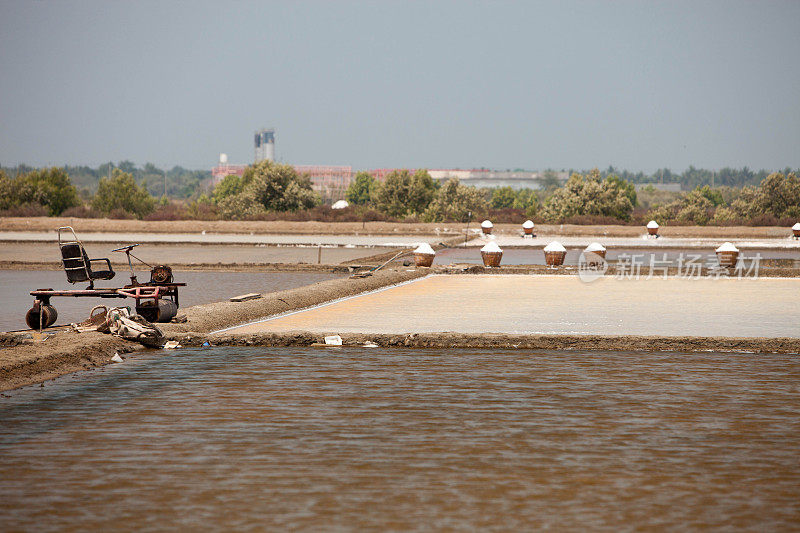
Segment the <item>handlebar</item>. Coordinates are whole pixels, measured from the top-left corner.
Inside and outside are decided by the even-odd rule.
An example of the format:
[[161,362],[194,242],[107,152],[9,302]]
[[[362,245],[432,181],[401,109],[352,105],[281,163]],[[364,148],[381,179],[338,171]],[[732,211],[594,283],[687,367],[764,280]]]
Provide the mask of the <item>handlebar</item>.
[[140,244],[131,244],[126,246],[111,250],[113,252],[117,252],[128,251],[135,247],[139,245]]

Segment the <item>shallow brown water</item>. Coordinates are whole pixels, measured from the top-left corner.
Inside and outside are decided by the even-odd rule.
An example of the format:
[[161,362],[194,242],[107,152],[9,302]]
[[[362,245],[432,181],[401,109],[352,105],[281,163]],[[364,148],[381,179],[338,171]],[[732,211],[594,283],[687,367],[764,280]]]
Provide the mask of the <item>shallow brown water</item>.
[[379,530],[682,529],[791,530],[800,518],[800,360],[794,355],[393,350],[350,348],[209,348],[150,353],[107,368],[16,391],[0,400],[0,530],[234,529]]
[[[228,299],[233,296],[254,292],[263,293],[289,289],[346,276],[342,274],[318,272],[247,272],[175,271],[174,276],[176,281],[188,283],[179,291],[181,308]],[[85,288],[86,284],[69,285],[63,271],[22,271],[0,270],[0,332],[27,328],[24,315],[31,306],[33,299],[29,292],[37,288],[75,289]],[[94,305],[133,305],[133,300],[63,297],[50,300],[58,312],[58,324],[85,321]],[[111,282],[103,281],[98,286],[121,286],[129,282],[128,273],[123,271]],[[138,272],[139,280],[149,279],[149,272]]]

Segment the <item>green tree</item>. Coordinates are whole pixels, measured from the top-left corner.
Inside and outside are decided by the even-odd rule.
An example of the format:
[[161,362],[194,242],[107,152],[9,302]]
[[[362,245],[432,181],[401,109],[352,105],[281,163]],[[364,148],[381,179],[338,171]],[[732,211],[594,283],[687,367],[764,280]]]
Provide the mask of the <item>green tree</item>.
[[419,169],[414,174],[411,179],[409,190],[408,205],[408,214],[420,214],[425,211],[434,198],[438,189],[437,183],[434,181],[426,169]]
[[313,191],[310,178],[306,175],[299,175],[292,166],[265,160],[248,167],[240,180],[241,192],[224,197],[219,202],[220,213],[226,218],[248,218],[270,211],[284,212],[310,208],[322,203],[319,195]]
[[476,188],[463,185],[455,177],[446,182],[438,191],[434,199],[424,213],[423,219],[430,222],[439,222],[449,220],[461,222],[467,219],[468,213],[472,213],[474,218],[485,212],[488,206],[485,196]]
[[319,195],[313,191],[311,179],[306,175],[299,175],[292,166],[265,160],[248,167],[245,171],[242,180],[244,186],[242,194],[251,197],[268,211],[293,211],[315,207],[321,203]]
[[37,203],[47,208],[50,216],[55,216],[59,215],[68,208],[80,205],[77,191],[66,172],[63,168],[53,167],[33,170],[14,179],[12,192],[16,199],[17,205]]
[[101,178],[99,183],[97,192],[92,200],[92,206],[103,214],[108,214],[116,210],[121,210],[141,218],[153,212],[155,208],[155,200],[150,194],[145,187],[137,185],[132,175],[119,169],[114,169],[111,178]]
[[576,173],[572,175],[564,186],[556,191],[547,201],[544,208],[544,215],[549,221],[556,222],[580,215],[593,215],[614,217],[624,221],[630,219],[633,206],[627,194],[627,189],[621,188],[615,180],[604,180],[597,169],[593,169],[586,176]]
[[373,188],[371,195],[371,200],[376,209],[393,217],[399,217],[403,216],[408,212],[409,192],[411,185],[411,176],[408,170],[394,170],[387,175],[383,183],[377,182]]
[[365,171],[360,171],[355,176],[353,180],[350,184],[346,192],[346,199],[350,204],[357,205],[367,205],[370,201],[371,193],[376,183],[376,181],[372,175]]
[[539,206],[539,200],[536,191],[529,189],[522,189],[517,192],[512,208],[525,210],[526,216],[533,217],[537,214]]
[[224,177],[215,187],[212,194],[214,201],[218,202],[227,197],[242,193],[243,188],[242,177],[232,174]]
[[722,196],[708,186],[698,187],[682,197],[666,205],[651,210],[648,216],[661,224],[674,220],[701,225],[705,225],[713,218],[715,206],[722,204]]
[[769,175],[763,179],[758,188],[746,187],[742,190],[738,198],[731,203],[731,208],[736,215],[745,218],[752,218],[769,215],[779,218],[800,218],[800,181],[794,172],[785,173],[777,172]]
[[13,183],[4,170],[0,169],[0,210],[5,210],[11,208],[15,202],[15,197],[13,193]]
[[618,189],[623,190],[630,201],[632,206],[637,206],[637,195],[635,185],[631,182],[622,178],[615,174],[606,175],[606,181],[610,183],[612,186],[616,186]]
[[509,186],[506,186],[493,189],[491,199],[491,207],[495,209],[499,209],[512,208],[517,199],[517,195],[513,189]]

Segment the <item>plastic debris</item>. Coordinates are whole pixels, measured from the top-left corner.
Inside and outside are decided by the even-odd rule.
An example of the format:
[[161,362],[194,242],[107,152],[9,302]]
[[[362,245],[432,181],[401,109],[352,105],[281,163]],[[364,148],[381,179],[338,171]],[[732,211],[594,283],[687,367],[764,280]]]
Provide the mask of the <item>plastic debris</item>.
[[204,341],[201,346],[204,347],[210,347],[211,345],[212,344],[208,341]]
[[362,346],[365,348],[375,348],[379,347],[378,345],[372,342],[367,342]]
[[331,346],[342,346],[343,342],[342,343],[342,339],[339,335],[336,335],[332,336],[326,336],[324,339],[325,344]]
[[122,357],[117,353],[115,352],[114,356],[111,359],[111,361],[117,363],[121,363],[124,361]]
[[165,343],[162,348],[165,349],[175,349],[183,347],[179,344],[179,342],[174,340],[170,340]]

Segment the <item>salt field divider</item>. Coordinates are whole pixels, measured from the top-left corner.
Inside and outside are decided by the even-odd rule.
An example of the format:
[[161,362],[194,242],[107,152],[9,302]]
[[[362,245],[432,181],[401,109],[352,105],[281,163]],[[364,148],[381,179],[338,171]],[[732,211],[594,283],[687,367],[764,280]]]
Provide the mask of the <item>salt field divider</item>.
[[335,304],[352,299],[378,293],[390,289],[407,285],[434,276],[440,276],[444,274],[433,274],[386,286],[380,288],[365,292],[332,300],[319,304],[275,315],[265,318],[209,332],[209,335],[225,332],[243,327],[266,322],[293,315],[299,313]]

